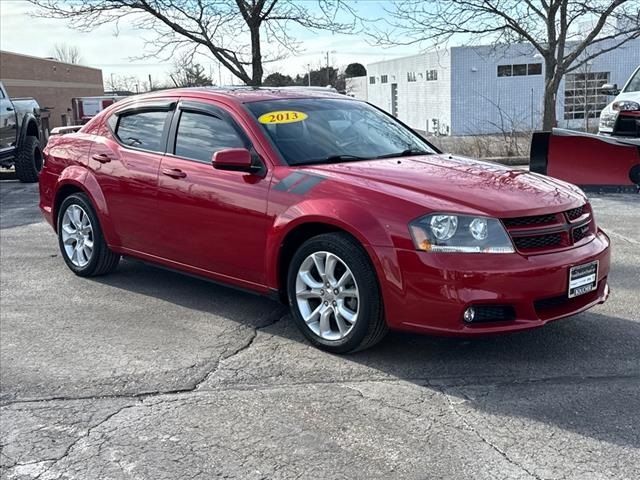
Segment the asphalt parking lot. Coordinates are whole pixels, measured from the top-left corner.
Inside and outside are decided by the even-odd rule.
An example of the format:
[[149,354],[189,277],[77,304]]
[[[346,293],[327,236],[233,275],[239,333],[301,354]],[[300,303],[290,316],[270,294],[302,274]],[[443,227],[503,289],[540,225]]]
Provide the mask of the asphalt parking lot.
[[640,197],[636,195],[598,195],[591,198],[598,221],[610,234],[614,247],[610,301],[588,312],[527,333],[469,341],[393,334],[374,349],[350,356],[335,356],[318,351],[303,340],[281,306],[269,300],[127,260],[110,276],[93,279],[76,278],[60,259],[54,234],[37,211],[37,187],[0,180],[1,315],[0,334],[0,477],[8,479],[374,479],[640,479]]

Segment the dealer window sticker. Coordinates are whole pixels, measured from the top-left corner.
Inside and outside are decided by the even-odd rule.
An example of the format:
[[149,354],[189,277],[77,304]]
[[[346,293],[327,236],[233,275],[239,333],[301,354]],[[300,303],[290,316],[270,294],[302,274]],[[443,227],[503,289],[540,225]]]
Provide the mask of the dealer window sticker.
[[300,122],[305,120],[309,117],[306,113],[297,111],[275,111],[271,112],[268,112],[262,115],[258,119],[258,121],[263,124],[282,124]]

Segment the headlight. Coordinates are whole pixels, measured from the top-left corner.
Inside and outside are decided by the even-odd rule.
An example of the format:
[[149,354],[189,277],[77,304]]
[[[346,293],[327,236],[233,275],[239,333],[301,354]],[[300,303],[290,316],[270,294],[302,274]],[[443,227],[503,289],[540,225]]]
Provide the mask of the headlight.
[[633,101],[622,100],[620,101],[613,102],[612,109],[616,111],[635,111],[640,110],[640,104]]
[[411,223],[409,227],[416,249],[431,252],[492,253],[514,253],[514,248],[507,233],[499,220],[486,217],[478,217],[439,213],[425,216]]

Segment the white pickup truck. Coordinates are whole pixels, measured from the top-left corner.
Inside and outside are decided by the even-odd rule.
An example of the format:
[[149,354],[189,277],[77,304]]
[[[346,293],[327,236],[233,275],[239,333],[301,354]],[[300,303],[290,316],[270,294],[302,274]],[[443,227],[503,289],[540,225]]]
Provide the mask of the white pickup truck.
[[602,93],[610,95],[616,95],[615,99],[603,109],[600,115],[599,129],[599,133],[608,135],[632,137],[640,137],[640,65],[620,91],[616,85],[606,84],[600,89]]
[[36,182],[43,163],[42,150],[43,135],[40,120],[40,108],[36,100],[32,98],[10,98],[1,81],[0,83],[0,167],[7,168],[14,167],[17,178],[22,182]]

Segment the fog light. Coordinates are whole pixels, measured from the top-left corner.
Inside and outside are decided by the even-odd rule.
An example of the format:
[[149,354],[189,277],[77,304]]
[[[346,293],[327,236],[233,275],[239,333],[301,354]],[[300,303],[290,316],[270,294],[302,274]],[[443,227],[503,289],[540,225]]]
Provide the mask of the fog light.
[[475,311],[473,307],[469,307],[464,311],[463,318],[465,322],[470,323],[474,320],[475,315]]

